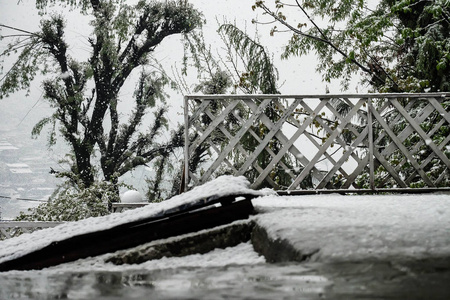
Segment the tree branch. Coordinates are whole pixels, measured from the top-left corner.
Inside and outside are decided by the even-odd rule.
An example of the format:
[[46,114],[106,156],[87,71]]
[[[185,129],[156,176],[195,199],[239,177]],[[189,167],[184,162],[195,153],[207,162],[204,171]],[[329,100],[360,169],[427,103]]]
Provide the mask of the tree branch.
[[[333,43],[329,40],[323,32],[317,25],[309,16],[305,11],[298,1],[296,0],[297,4],[300,8],[305,14],[312,23],[314,27],[318,30],[322,37],[312,36],[314,35],[307,34],[299,30],[288,23],[273,12],[262,2],[258,2],[258,6],[262,8],[265,12],[282,24],[288,28],[293,32],[301,36],[315,40],[326,44],[333,48],[337,52],[343,56],[346,59],[350,61],[359,67],[364,72],[369,74],[384,84],[386,81],[377,74],[370,69],[371,68],[366,67],[359,62],[355,59],[350,57]],[[398,91],[398,86],[394,80],[394,85]]]
[[10,26],[4,24],[0,24],[0,27],[2,27],[10,29],[24,33],[26,33],[28,35],[34,36],[36,37],[40,37],[40,35],[36,33],[35,33],[25,30]]

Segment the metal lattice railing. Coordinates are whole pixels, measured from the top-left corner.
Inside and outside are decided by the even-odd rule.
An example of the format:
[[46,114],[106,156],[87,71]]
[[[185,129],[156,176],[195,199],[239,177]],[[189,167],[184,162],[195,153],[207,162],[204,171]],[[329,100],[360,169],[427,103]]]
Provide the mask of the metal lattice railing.
[[250,179],[253,188],[267,186],[279,190],[359,190],[423,188],[449,188],[450,150],[450,93],[429,93],[424,94],[296,95],[193,95],[185,97],[185,183],[194,187],[222,174],[243,175]]
[[0,221],[0,240],[8,239],[11,238],[16,237],[24,233],[30,233],[36,230],[45,228],[54,227],[63,223],[61,222],[45,222],[35,221],[31,222],[25,221]]
[[[62,224],[65,222],[58,222],[36,221],[8,221],[0,220],[0,241],[3,240],[16,237],[24,233],[30,233],[41,229],[54,227],[60,224]],[[149,203],[112,203],[112,213],[119,213],[131,209],[142,207]]]

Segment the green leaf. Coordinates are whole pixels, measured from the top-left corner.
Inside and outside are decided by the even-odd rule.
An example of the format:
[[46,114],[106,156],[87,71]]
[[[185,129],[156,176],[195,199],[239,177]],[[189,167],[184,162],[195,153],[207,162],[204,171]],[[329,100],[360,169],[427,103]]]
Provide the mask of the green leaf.
[[38,136],[39,136],[43,128],[44,127],[48,124],[52,122],[53,118],[49,117],[47,117],[42,119],[33,127],[32,132],[32,136],[36,138]]
[[352,49],[352,51],[350,51],[346,60],[347,63],[353,63],[355,59],[355,53]]

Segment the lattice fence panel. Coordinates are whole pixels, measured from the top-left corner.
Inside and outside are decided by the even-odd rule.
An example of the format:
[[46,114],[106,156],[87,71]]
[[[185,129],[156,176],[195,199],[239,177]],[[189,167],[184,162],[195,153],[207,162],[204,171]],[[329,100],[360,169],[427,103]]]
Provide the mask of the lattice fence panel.
[[185,156],[185,179],[191,185],[198,185],[223,174],[244,175],[252,182],[253,187],[270,187],[279,190],[320,189],[356,189],[430,187],[449,186],[449,119],[449,94],[367,94],[362,95],[322,95],[316,96],[278,95],[186,96],[185,102],[186,141]]
[[449,114],[444,107],[448,105],[443,99],[435,98],[403,98],[399,99],[388,99],[384,101],[378,101],[379,105],[372,110],[376,123],[375,155],[379,161],[378,170],[385,173],[384,176],[378,176],[377,186],[382,187],[449,187],[449,170],[450,166],[449,155],[450,126],[449,119]]

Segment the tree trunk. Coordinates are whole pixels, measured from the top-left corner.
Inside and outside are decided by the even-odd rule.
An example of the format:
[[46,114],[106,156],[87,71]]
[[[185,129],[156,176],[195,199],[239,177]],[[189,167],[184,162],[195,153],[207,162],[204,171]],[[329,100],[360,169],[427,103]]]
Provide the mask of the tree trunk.
[[82,147],[74,146],[75,157],[76,161],[76,170],[73,170],[75,174],[79,174],[80,179],[84,186],[86,188],[90,187],[94,182],[94,177],[90,158],[91,154],[90,147],[83,143]]

